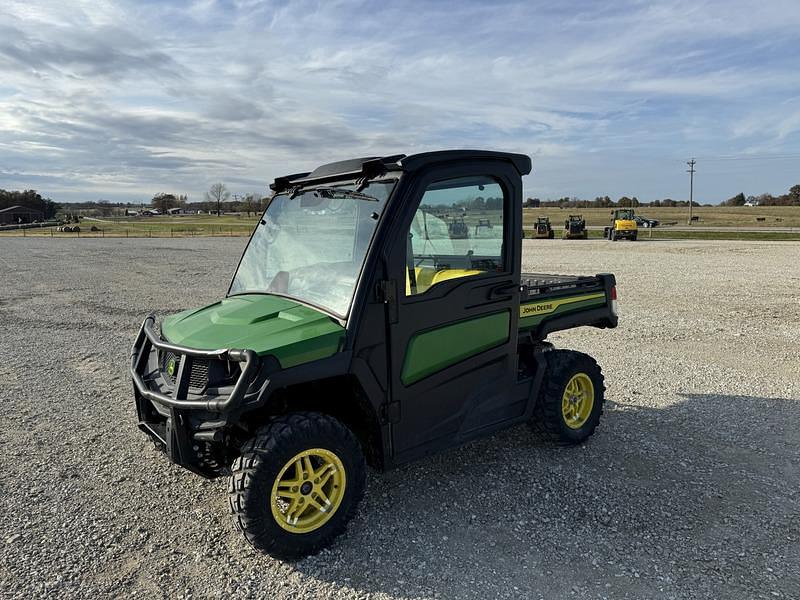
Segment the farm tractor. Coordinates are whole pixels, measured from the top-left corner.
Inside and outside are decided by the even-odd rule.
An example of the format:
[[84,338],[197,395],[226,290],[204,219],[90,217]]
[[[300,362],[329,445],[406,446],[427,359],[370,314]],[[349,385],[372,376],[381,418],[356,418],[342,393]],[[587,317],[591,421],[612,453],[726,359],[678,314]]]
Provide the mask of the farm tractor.
[[588,239],[588,231],[585,220],[581,215],[569,215],[569,219],[565,221],[565,227],[562,235],[562,239]]
[[612,217],[610,226],[604,228],[604,238],[614,241],[621,239],[628,239],[636,242],[638,234],[638,227],[635,218],[634,210],[630,208],[624,209],[616,209],[611,212]]
[[554,231],[552,228],[549,217],[537,217],[537,221],[534,225],[534,229],[533,238],[538,239],[554,239]]

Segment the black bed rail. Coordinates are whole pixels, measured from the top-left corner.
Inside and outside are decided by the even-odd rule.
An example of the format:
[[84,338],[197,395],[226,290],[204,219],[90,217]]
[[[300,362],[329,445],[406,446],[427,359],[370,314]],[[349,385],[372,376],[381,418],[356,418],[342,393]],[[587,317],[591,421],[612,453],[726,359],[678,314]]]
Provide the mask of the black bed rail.
[[521,278],[522,295],[521,301],[533,299],[544,294],[550,295],[554,294],[601,290],[605,287],[604,274],[592,276],[572,276],[549,274],[540,274],[522,273]]

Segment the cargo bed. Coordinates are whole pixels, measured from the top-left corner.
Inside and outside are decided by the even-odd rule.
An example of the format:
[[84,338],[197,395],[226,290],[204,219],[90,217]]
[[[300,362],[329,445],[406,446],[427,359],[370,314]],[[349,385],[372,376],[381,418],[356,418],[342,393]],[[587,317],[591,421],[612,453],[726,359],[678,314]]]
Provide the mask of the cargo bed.
[[617,318],[615,311],[615,277],[610,274],[600,274],[593,276],[580,276],[530,273],[521,273],[521,288],[519,330],[526,331],[535,339],[544,339],[548,333],[583,325],[605,328],[617,326]]
[[600,276],[580,276],[551,274],[529,273],[521,273],[521,284],[525,289],[527,296],[524,293],[521,301],[525,302],[527,298],[533,299],[545,294],[549,295],[557,292],[568,291],[582,291],[588,289],[602,289],[603,284]]

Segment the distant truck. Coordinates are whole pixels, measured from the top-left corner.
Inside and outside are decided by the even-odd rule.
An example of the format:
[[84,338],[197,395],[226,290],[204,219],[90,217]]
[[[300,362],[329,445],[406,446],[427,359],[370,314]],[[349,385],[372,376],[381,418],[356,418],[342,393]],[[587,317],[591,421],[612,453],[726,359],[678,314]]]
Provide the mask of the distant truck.
[[604,237],[612,241],[616,241],[620,239],[628,239],[636,242],[638,234],[638,228],[633,209],[615,209],[612,213],[611,225],[604,228]]

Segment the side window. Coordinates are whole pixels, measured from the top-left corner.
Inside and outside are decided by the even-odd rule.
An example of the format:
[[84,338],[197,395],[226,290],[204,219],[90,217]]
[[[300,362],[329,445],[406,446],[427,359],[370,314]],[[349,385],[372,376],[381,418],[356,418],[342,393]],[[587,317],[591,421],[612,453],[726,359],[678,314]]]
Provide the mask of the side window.
[[406,259],[406,295],[422,294],[438,283],[457,278],[474,276],[486,272],[501,271],[504,265],[503,225],[507,198],[503,187],[491,177],[479,176],[451,179],[433,183],[425,191],[408,232]]

